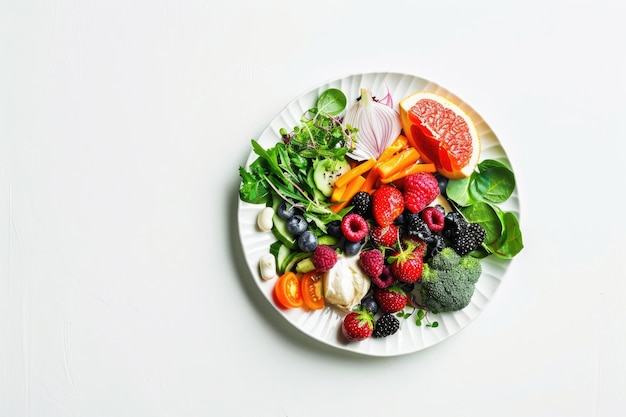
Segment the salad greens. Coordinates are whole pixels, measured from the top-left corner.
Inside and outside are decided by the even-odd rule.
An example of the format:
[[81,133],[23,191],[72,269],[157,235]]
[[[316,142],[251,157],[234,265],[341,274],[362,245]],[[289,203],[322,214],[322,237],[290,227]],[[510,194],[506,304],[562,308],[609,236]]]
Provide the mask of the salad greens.
[[514,213],[504,211],[497,205],[504,202],[512,195],[516,184],[514,175],[510,168],[500,161],[488,159],[479,163],[475,172],[470,176],[464,179],[447,181],[446,193],[448,198],[468,221],[480,224],[486,230],[486,237],[482,246],[483,253],[476,255],[485,256],[491,254],[501,258],[508,259],[512,258],[524,248],[518,219]]
[[259,156],[247,168],[239,167],[242,182],[239,192],[240,200],[255,204],[271,204],[272,196],[278,196],[292,206],[301,208],[306,219],[314,223],[324,233],[327,223],[333,220],[340,220],[345,212],[332,212],[328,199],[320,193],[312,175],[315,164],[322,160],[343,160],[349,150],[348,146],[357,129],[343,126],[337,115],[345,109],[347,102],[345,94],[339,89],[328,89],[319,96],[315,106],[304,113],[299,124],[290,132],[283,128],[279,131],[283,139],[273,147],[265,149],[255,140],[251,140],[253,151]]

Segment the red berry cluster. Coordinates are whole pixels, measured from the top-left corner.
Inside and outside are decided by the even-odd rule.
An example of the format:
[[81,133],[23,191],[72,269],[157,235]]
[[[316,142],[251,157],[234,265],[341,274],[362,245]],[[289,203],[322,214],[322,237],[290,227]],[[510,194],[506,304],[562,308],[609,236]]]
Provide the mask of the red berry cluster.
[[[371,195],[371,210],[365,210],[361,207],[360,213],[351,212],[343,218],[341,229],[346,241],[353,242],[364,242],[359,253],[359,263],[363,270],[372,279],[372,291],[369,297],[375,300],[378,309],[386,318],[386,328],[394,331],[377,331],[378,336],[395,333],[396,323],[389,323],[389,315],[403,310],[410,301],[412,285],[421,278],[427,244],[420,238],[407,233],[402,216],[419,216],[426,226],[434,233],[440,233],[444,226],[444,213],[437,208],[430,206],[440,193],[439,183],[432,173],[418,173],[406,177],[401,188],[390,184],[377,188]],[[376,320],[373,315],[377,312],[369,310],[360,304],[344,320],[343,331],[348,340],[361,340],[372,335]],[[358,327],[361,332],[359,336],[351,336],[348,329],[353,328],[355,320],[365,325]],[[364,216],[362,212],[368,212],[370,216]]]

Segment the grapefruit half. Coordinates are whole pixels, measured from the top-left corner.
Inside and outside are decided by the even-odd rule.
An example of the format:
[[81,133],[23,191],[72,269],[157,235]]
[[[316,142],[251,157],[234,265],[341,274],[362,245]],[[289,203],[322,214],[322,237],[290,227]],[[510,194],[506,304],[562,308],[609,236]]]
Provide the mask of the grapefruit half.
[[475,169],[480,157],[480,140],[476,129],[470,117],[457,105],[448,99],[438,94],[427,92],[416,92],[406,97],[399,102],[399,109],[402,129],[410,144],[419,151],[422,159],[426,162],[435,164],[438,172],[450,179],[458,179],[468,177]]

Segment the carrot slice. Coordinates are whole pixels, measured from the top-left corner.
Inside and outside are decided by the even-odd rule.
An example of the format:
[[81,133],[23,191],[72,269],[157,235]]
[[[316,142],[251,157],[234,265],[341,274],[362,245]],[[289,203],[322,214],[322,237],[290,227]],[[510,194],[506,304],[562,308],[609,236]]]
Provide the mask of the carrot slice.
[[331,209],[336,213],[338,212],[349,204],[353,196],[359,191],[366,180],[362,175],[359,175],[346,185],[345,191],[342,195],[341,199],[342,201],[337,204],[331,206]]
[[392,175],[387,177],[381,178],[381,183],[386,184],[397,181],[409,175],[420,172],[429,172],[433,173],[437,171],[434,163],[416,163]]
[[345,192],[346,188],[346,186],[341,187],[337,187],[336,184],[333,189],[330,197],[330,201],[333,202],[337,202],[341,201],[343,193]]
[[375,188],[377,181],[379,178],[378,171],[375,169],[371,169],[365,178],[366,180],[362,187],[361,186],[361,191],[364,191],[370,193]]
[[340,188],[345,186],[354,179],[359,176],[363,174],[372,168],[375,164],[377,160],[371,158],[355,166],[351,169],[345,172],[335,180],[334,186]]
[[397,137],[395,141],[382,152],[377,161],[378,166],[379,165],[388,160],[392,156],[396,153],[400,151],[408,145],[408,141],[407,137],[401,134]]
[[391,176],[398,172],[399,172],[412,165],[419,160],[419,152],[414,148],[410,147],[399,152],[388,159],[389,160],[376,167],[381,178],[386,178]]

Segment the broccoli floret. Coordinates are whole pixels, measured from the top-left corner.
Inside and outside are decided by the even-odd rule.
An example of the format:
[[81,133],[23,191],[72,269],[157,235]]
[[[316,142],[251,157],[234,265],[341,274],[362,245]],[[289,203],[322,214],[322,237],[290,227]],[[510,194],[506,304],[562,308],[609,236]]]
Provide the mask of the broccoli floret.
[[446,247],[437,254],[437,255],[432,258],[429,263],[431,267],[437,270],[448,270],[454,267],[459,264],[460,257],[451,247]]
[[430,262],[424,265],[422,275],[420,292],[422,304],[425,308],[434,313],[456,311],[465,308],[470,302],[475,289],[475,285],[481,274],[482,268],[479,260],[469,255],[461,257],[450,248],[446,248],[434,256]]

